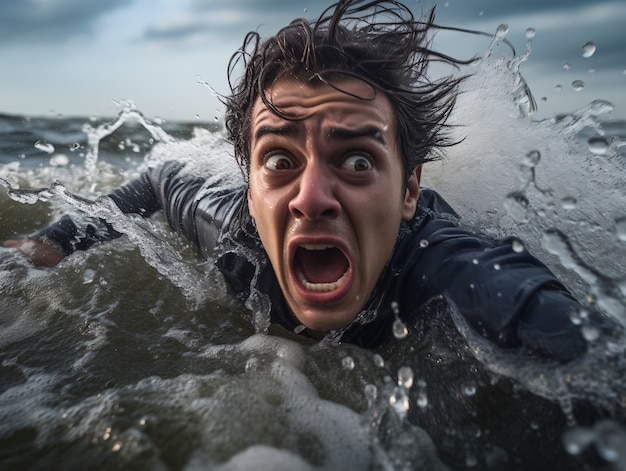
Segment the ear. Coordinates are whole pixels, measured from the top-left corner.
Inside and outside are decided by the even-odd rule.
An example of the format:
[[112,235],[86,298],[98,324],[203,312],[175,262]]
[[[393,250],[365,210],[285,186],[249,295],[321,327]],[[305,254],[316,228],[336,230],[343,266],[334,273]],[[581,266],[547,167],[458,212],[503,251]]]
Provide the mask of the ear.
[[253,220],[255,218],[254,215],[254,207],[252,199],[251,200],[250,188],[248,187],[247,191],[247,195],[248,207],[249,213]]
[[419,191],[422,168],[422,164],[419,164],[410,175],[407,182],[403,204],[402,213],[402,219],[407,221],[412,219],[414,217],[419,197]]

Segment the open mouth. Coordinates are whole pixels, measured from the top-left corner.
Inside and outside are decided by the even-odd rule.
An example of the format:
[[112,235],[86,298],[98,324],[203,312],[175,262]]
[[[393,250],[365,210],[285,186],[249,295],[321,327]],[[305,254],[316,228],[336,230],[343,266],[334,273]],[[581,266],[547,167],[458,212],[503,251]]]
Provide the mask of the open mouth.
[[350,264],[343,252],[336,247],[331,245],[304,244],[297,247],[295,254],[294,265],[296,274],[299,281],[306,290],[316,292],[328,292],[336,290],[344,284],[349,276]]

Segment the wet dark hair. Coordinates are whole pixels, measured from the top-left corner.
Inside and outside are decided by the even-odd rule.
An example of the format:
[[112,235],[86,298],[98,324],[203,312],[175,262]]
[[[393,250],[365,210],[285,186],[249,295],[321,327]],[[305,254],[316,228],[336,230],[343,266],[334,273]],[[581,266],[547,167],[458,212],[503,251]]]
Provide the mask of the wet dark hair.
[[[297,19],[262,43],[258,32],[248,32],[241,49],[230,58],[228,73],[231,95],[225,99],[226,111],[225,127],[234,147],[235,157],[247,178],[250,168],[251,111],[258,97],[276,114],[286,119],[296,119],[283,115],[266,96],[267,90],[279,79],[288,75],[310,84],[327,83],[339,77],[356,77],[386,94],[396,114],[398,138],[401,147],[404,172],[406,176],[421,163],[438,158],[442,148],[452,144],[447,136],[446,121],[454,106],[461,77],[448,76],[433,82],[425,74],[432,60],[442,60],[449,63],[461,63],[430,48],[431,34],[434,28],[434,8],[421,20],[416,20],[408,7],[396,1],[382,0],[342,0],[325,10],[315,22]],[[233,78],[236,68],[242,64],[246,68],[243,76],[235,85]],[[373,97],[361,97],[365,100]]]

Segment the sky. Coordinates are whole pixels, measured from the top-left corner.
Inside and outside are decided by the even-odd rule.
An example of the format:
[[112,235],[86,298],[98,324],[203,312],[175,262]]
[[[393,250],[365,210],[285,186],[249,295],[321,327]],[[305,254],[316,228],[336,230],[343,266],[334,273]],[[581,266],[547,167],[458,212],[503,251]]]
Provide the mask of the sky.
[[[222,108],[213,91],[227,95],[226,66],[230,57],[241,45],[246,32],[256,29],[263,37],[272,34],[295,17],[314,18],[332,2],[327,0],[128,0],[87,1],[82,0],[0,0],[0,113],[34,116],[115,116],[128,99],[147,117],[176,121],[211,120],[222,116]],[[501,23],[509,26],[508,38],[519,53],[524,53],[527,28],[535,29],[530,58],[522,65],[522,71],[539,105],[538,118],[547,118],[583,107],[595,99],[604,99],[616,105],[608,119],[626,119],[626,0],[405,0],[417,15],[436,4],[437,22],[444,25],[478,30],[493,34]],[[435,48],[452,56],[466,58],[485,51],[490,39],[441,32],[435,39]],[[596,52],[590,57],[583,57],[582,48],[588,41],[596,45]],[[577,90],[571,85],[575,81],[584,81],[584,88]]]

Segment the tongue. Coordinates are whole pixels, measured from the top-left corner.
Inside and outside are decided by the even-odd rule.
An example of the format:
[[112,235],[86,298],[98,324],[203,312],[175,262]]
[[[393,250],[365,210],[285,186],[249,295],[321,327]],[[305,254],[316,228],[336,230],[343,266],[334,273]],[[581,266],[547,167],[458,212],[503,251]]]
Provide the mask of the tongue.
[[348,263],[345,257],[340,250],[333,248],[322,250],[307,250],[303,248],[299,248],[296,254],[296,261],[306,280],[312,283],[331,283],[337,281],[345,273],[348,268]]

